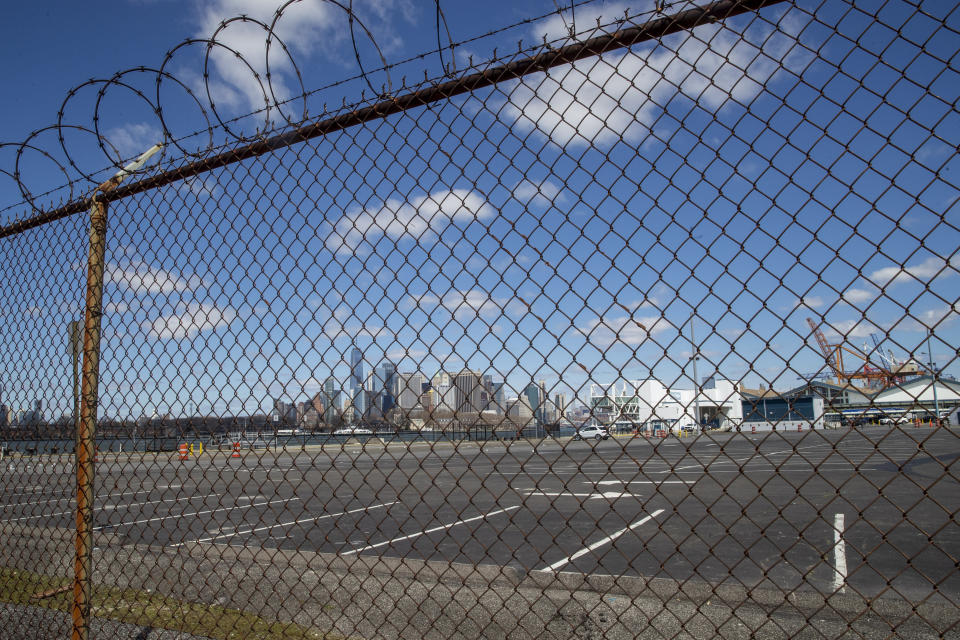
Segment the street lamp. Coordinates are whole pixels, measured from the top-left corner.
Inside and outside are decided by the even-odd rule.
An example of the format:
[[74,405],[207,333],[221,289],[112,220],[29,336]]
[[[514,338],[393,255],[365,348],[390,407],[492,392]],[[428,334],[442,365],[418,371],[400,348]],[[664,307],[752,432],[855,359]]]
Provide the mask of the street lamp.
[[928,351],[928,362],[933,381],[933,393],[935,409],[935,421],[939,427],[940,417],[937,390],[937,380],[938,378],[934,362],[932,358],[932,354],[930,346],[930,340],[932,333],[932,329],[928,329],[927,343]]
[[693,358],[693,367],[694,389],[695,394],[694,399],[694,415],[697,431],[702,430],[699,407],[699,400],[700,388],[697,370],[697,362],[699,358],[699,349],[696,343],[694,331],[694,325],[695,315],[691,315],[690,322],[690,336]]

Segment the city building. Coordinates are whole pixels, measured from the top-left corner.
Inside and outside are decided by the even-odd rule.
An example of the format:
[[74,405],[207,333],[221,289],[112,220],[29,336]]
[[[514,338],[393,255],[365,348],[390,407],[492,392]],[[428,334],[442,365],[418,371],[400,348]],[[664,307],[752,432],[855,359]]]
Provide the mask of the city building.
[[483,384],[483,372],[464,369],[454,377],[454,412],[459,413],[479,413],[484,410],[489,402],[489,394]]
[[353,420],[358,421],[363,420],[367,415],[370,407],[368,391],[364,388],[361,387],[355,391],[351,403],[349,407],[352,411]]
[[325,399],[324,392],[320,391],[313,396],[310,401],[312,406],[318,413],[322,415],[324,411],[325,405]]
[[433,395],[432,399],[433,409],[437,412],[454,412],[456,408],[456,389],[454,385],[448,384],[433,385]]
[[736,430],[754,432],[775,430],[782,431],[802,431],[824,428],[824,402],[822,398],[809,394],[784,395],[773,393],[763,393],[758,396],[752,395],[750,391],[744,390],[741,402],[743,419],[740,424],[732,426]]
[[275,399],[271,417],[274,423],[286,425],[294,425],[297,421],[297,407],[295,403],[290,402],[286,402],[280,399]]
[[[960,405],[960,381],[940,376],[936,380],[929,374],[911,378],[901,383],[871,394],[861,389],[862,393],[847,392],[838,400],[826,403],[826,419],[828,423],[840,423],[845,421],[868,422],[911,420],[919,420],[923,421],[933,419],[939,413],[940,418],[944,418]],[[793,394],[795,390],[786,394]]]
[[742,407],[738,384],[721,378],[712,377],[703,384],[698,395],[693,389],[670,389],[658,380],[621,381],[609,384],[592,384],[590,388],[590,409],[593,423],[619,431],[628,432],[638,430],[669,430],[676,431],[697,428],[698,424],[705,428],[728,429],[742,421]]
[[395,402],[394,390],[396,382],[396,366],[388,362],[383,364],[375,370],[370,391],[376,407],[381,415],[385,415],[394,406]]
[[502,382],[493,382],[492,386],[493,408],[497,413],[502,414],[506,413],[505,382],[501,381]]
[[396,377],[396,382],[393,389],[396,406],[402,410],[408,411],[417,408],[421,406],[421,397],[423,390],[424,376],[420,373],[399,373]]
[[521,394],[520,396],[507,400],[505,413],[507,417],[514,421],[524,423],[534,420],[534,414],[527,395]]
[[343,394],[337,387],[337,383],[332,377],[328,377],[324,383],[323,393],[325,409],[323,415],[323,422],[329,425],[339,422],[341,416],[343,399]]
[[351,353],[351,383],[350,388],[354,393],[358,390],[363,388],[365,377],[364,372],[362,352],[358,348],[354,347]]
[[542,403],[540,388],[535,382],[531,382],[526,387],[521,395],[526,398],[526,401],[535,418],[539,419],[539,415]]
[[320,418],[322,414],[314,407],[312,403],[306,403],[306,408],[302,415],[298,416],[297,425],[300,429],[311,430],[318,428],[320,424]]
[[556,412],[555,420],[551,422],[559,422],[564,420],[567,406],[566,395],[561,393],[555,393],[553,401]]

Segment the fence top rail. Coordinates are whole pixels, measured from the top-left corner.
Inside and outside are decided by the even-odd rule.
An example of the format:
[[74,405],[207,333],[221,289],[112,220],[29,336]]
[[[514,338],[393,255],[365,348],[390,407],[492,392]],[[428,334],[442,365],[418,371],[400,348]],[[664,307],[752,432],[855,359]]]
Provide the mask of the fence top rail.
[[[393,97],[388,97],[366,107],[358,108],[283,132],[265,139],[242,145],[130,183],[98,196],[103,201],[114,201],[176,182],[232,164],[401,112],[445,100],[489,86],[680,32],[780,3],[787,0],[718,0],[704,5],[653,19],[643,23],[553,49],[548,48],[534,55],[502,64]],[[89,209],[93,201],[91,195],[13,223],[0,227],[0,238],[10,237]]]

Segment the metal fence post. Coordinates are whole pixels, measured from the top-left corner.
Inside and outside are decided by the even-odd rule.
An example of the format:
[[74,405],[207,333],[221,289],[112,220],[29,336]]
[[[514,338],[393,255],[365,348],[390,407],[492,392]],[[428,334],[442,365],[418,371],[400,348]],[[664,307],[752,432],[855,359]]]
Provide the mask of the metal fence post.
[[95,430],[97,416],[101,327],[108,204],[103,196],[117,187],[126,176],[142,167],[163,145],[154,146],[99,187],[91,198],[88,266],[83,354],[81,405],[76,442],[77,497],[74,596],[72,611],[73,627],[72,640],[87,640],[89,634],[91,606],[92,534],[94,491]]
[[73,625],[72,640],[86,640],[89,634],[91,585],[93,496],[94,484],[94,442],[98,396],[100,339],[102,307],[104,262],[108,204],[95,196],[90,212],[89,249],[83,353],[83,363],[80,419],[78,426],[76,457],[77,493],[74,598],[72,610]]

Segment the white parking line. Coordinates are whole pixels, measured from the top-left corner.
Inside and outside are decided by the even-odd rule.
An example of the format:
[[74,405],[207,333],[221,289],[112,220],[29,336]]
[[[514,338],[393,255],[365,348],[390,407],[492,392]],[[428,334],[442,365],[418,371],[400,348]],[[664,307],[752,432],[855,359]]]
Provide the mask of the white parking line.
[[542,569],[542,571],[555,571],[582,556],[587,554],[600,547],[613,542],[623,534],[638,527],[655,518],[665,510],[659,509],[651,514],[624,528],[607,537],[602,539],[575,553]]
[[847,573],[847,568],[845,550],[845,544],[843,540],[844,520],[844,513],[835,513],[834,530],[834,554],[835,568],[833,586],[835,592],[844,592]]
[[339,555],[352,555],[394,543],[414,538],[438,531],[445,530],[460,525],[484,519],[519,508],[521,505],[508,507],[470,518],[428,529],[412,534],[395,538],[382,542],[349,551],[343,552]]
[[[390,506],[399,502],[398,500],[366,507],[361,507],[336,513],[322,515],[303,518],[283,523],[278,523],[250,529],[247,531],[220,532],[222,533],[193,541],[196,543],[205,543],[225,537],[237,535],[246,535],[266,530],[272,530],[276,528],[282,528],[306,522],[316,521],[360,512]],[[186,542],[181,542],[169,546],[178,547],[189,543]]]
[[[124,507],[126,508],[167,501],[181,499],[186,499],[191,500],[200,497],[207,497],[218,494],[212,493],[201,496],[195,496],[187,498],[176,496],[159,500],[125,503],[117,505],[113,505],[101,504],[100,507],[94,507],[94,510],[103,509],[109,510]],[[43,513],[27,516],[22,516],[18,518],[9,518],[0,520],[0,523],[7,522],[15,522],[32,519],[46,518],[75,513],[73,508],[69,510],[51,513]],[[136,495],[144,493],[151,493],[154,489],[119,493],[95,497],[98,499]],[[18,503],[20,504],[1,505],[5,507],[10,506],[22,506],[32,504],[30,503]],[[58,504],[67,500],[67,498],[61,498],[52,502]],[[50,504],[52,501],[41,501],[33,504]],[[71,502],[75,501],[75,497],[70,497],[68,501]]]
[[631,484],[654,484],[658,485],[663,484],[693,484],[697,481],[691,480],[632,480],[628,481],[612,480],[608,480],[604,481],[599,481],[594,484],[598,485]]
[[97,531],[109,527],[114,528],[126,526],[131,526],[173,518],[189,517],[215,513],[228,510],[237,509],[246,509],[261,506],[265,506],[279,502],[287,502],[300,499],[297,496],[290,498],[283,498],[261,503],[253,503],[243,506],[235,504],[225,507],[215,509],[211,509],[189,513],[178,513],[174,514],[168,513],[164,515],[151,518],[96,527],[92,530]]

